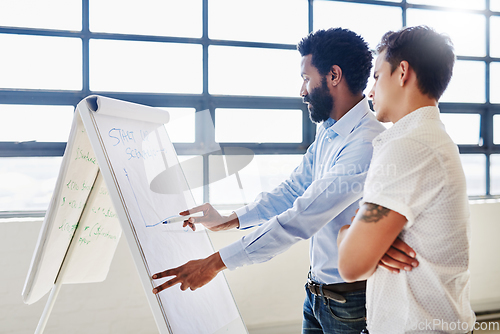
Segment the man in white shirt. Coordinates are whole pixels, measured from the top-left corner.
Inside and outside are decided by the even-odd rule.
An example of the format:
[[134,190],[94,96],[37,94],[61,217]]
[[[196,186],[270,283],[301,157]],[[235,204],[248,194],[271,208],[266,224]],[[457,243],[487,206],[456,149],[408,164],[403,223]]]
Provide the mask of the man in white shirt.
[[[468,333],[473,329],[475,318],[469,303],[469,252],[470,234],[469,211],[465,179],[457,147],[447,134],[439,118],[438,100],[446,88],[451,78],[455,57],[450,39],[426,27],[410,27],[397,32],[388,32],[377,47],[379,55],[374,68],[375,83],[370,93],[378,120],[395,124],[373,140],[374,151],[360,208],[351,226],[344,226],[338,235],[340,275],[347,281],[367,279],[367,327],[370,334],[433,333]],[[396,275],[376,266],[379,260],[397,236],[413,247],[420,265],[412,271]]]

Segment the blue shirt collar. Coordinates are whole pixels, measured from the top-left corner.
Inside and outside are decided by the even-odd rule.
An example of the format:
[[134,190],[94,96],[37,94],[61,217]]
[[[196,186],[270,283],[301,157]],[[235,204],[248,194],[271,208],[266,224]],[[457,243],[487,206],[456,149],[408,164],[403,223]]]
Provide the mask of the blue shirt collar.
[[323,127],[326,129],[327,129],[329,128],[337,122],[334,119],[330,118],[329,118],[327,120],[322,123]]
[[331,127],[331,129],[339,135],[345,137],[350,134],[355,127],[360,121],[370,110],[367,97],[365,96],[362,100],[337,121],[336,121],[331,118],[329,118],[321,124],[327,129]]

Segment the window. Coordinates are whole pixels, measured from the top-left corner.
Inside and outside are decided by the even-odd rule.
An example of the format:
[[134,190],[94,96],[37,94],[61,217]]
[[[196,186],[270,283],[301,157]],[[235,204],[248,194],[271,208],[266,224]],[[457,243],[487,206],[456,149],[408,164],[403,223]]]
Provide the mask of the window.
[[6,158],[0,158],[0,211],[42,211],[46,210],[50,201],[56,182],[62,157],[10,157]]
[[466,179],[467,185],[467,192],[469,196],[480,196],[485,194],[486,188],[486,170],[485,166],[486,160],[484,155],[476,154],[463,154],[460,156]]
[[277,50],[260,48],[217,46],[210,46],[209,51],[209,90],[210,94],[225,95],[279,96],[292,97],[298,97],[301,85],[300,70],[300,54],[295,50]]
[[7,27],[35,28],[42,29],[55,29],[75,31],[80,31],[82,27],[82,11],[81,13],[82,5],[80,0],[25,0],[21,1],[13,0],[2,0],[0,3],[0,21],[2,26]]
[[500,102],[500,62],[495,62],[490,64],[490,99],[491,103],[499,104]]
[[77,38],[4,34],[0,34],[0,44],[3,50],[0,54],[0,88],[17,89],[73,90],[82,90],[82,51],[81,40]]
[[500,154],[493,154],[495,155],[491,155],[491,173],[492,177],[491,182],[491,194],[496,195],[500,195]]
[[[480,138],[480,121],[481,117],[477,114],[462,114],[448,113],[444,113],[440,115],[441,120],[444,124],[447,132],[456,144],[469,145],[478,145]],[[464,129],[469,129],[465,132]]]
[[474,9],[478,10],[485,9],[485,0],[476,0],[472,1],[468,0],[408,0],[407,2],[414,4],[429,5],[461,9]]
[[493,136],[494,144],[499,145],[500,143],[500,115],[494,115],[493,120]]
[[500,0],[490,0],[490,9],[493,11],[500,12]]
[[161,108],[169,111],[170,119],[166,126],[166,128],[172,143],[195,143],[195,108]]
[[200,45],[135,41],[103,40],[92,40],[90,42],[90,90],[96,91],[141,92],[164,93],[183,93],[200,94],[202,90],[202,49]]
[[440,102],[479,103],[485,103],[485,63],[478,61],[457,60],[453,70],[453,75],[448,87],[441,98]]
[[202,0],[163,1],[159,0],[142,0],[139,5],[136,1],[128,0],[91,0],[89,6],[89,15],[90,31],[95,32],[139,35],[172,36],[190,37],[199,38],[202,34]]
[[240,143],[249,143],[253,142],[260,143],[302,143],[302,110],[278,110],[256,109],[216,109],[215,128],[215,141],[221,143],[227,142]]
[[[97,94],[167,109],[171,112],[171,120],[167,127],[180,159],[191,171],[189,177],[197,203],[209,201],[222,205],[244,203],[252,200],[259,192],[279,183],[296,166],[315,135],[315,126],[308,120],[308,112],[300,97],[300,56],[296,49],[296,43],[310,31],[335,26],[348,28],[363,36],[371,48],[375,48],[383,33],[408,25],[426,24],[452,37],[458,55],[452,80],[440,103],[443,122],[460,150],[471,196],[499,195],[498,171],[500,151],[500,0],[351,0],[262,0],[239,2],[229,0],[137,1],[125,0],[6,0],[0,2],[0,43],[7,52],[0,52],[0,116],[10,121],[0,123],[0,154],[3,171],[0,187],[0,211],[43,211],[47,207],[72,121],[74,106],[89,94]],[[243,147],[252,150],[254,155],[251,162],[236,173],[217,180],[219,158],[206,153],[207,148]],[[269,170],[275,166],[290,165],[286,172],[279,174]],[[227,197],[223,187],[233,187],[240,196]],[[372,82],[370,78],[365,94],[369,92]],[[239,184],[248,188],[240,191]],[[374,24],[374,18],[383,18]]]
[[0,122],[0,141],[29,142],[29,141],[48,142],[66,142],[70,132],[72,123],[74,106],[30,105],[14,104],[8,105],[0,105],[0,119],[9,121],[7,122]]
[[[422,9],[408,9],[407,16],[407,22],[408,26],[421,25],[427,25],[434,28],[436,31],[445,33],[450,37],[453,42],[456,54],[464,56],[486,56],[486,33],[485,29],[486,25],[486,19],[484,15],[464,12],[453,12]],[[468,21],[467,25],[462,24]]]
[[[222,207],[229,204],[236,206],[240,206],[253,201],[260,192],[272,190],[288,177],[293,170],[299,165],[302,159],[302,155],[255,155],[249,164],[242,169],[237,174],[233,174],[228,177],[220,179],[210,183],[210,195],[212,204]],[[211,163],[216,164],[215,159]]]
[[208,29],[210,38],[214,39],[255,42],[278,43],[295,44],[308,33],[308,12],[308,5],[307,1],[299,0],[292,0],[286,1],[286,5],[282,0],[262,0],[244,1],[222,0],[209,0],[208,5],[209,25]]
[[500,57],[500,16],[492,16],[490,19],[490,53],[492,57]]
[[[343,27],[354,31],[362,36],[372,49],[375,49],[377,45],[384,33],[391,30],[395,31],[401,29],[403,25],[402,20],[402,11],[401,7],[369,5],[356,3],[335,1],[314,1],[314,30],[323,29],[327,29],[333,26]],[[383,18],[383,20],[377,20],[377,24],[373,24],[374,18]],[[355,15],[349,15],[346,13],[355,13]]]

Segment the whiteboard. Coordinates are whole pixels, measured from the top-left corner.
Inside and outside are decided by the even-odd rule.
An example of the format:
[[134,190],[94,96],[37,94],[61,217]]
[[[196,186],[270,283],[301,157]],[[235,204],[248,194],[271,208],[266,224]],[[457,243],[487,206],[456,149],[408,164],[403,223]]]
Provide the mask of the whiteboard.
[[160,332],[189,334],[196,333],[247,333],[247,332],[222,272],[209,284],[195,291],[181,291],[177,285],[157,295],[152,294],[152,288],[163,281],[153,282],[150,277],[154,273],[181,265],[190,260],[206,257],[214,252],[206,230],[200,228],[195,232],[179,224],[165,225],[158,223],[162,220],[194,206],[194,200],[164,125],[168,120],[168,113],[158,109],[106,98],[93,96],[83,100],[76,108],[82,119],[118,218],[129,245],[154,316]]

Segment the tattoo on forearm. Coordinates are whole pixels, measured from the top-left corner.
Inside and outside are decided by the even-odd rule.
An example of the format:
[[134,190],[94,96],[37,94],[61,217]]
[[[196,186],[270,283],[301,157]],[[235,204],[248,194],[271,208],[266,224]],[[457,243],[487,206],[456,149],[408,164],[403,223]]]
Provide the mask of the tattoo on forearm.
[[375,223],[379,221],[381,219],[389,214],[390,210],[382,206],[370,203],[365,203],[366,208],[362,213],[361,220],[368,223]]

